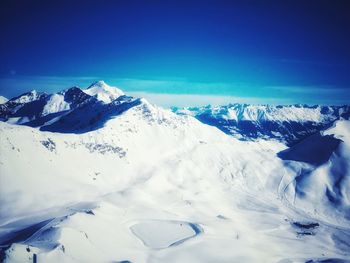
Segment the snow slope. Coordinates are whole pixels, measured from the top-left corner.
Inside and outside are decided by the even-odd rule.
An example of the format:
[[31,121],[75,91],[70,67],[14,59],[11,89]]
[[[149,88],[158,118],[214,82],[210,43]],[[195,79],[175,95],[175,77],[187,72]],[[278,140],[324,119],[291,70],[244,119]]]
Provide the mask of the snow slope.
[[[297,175],[284,191],[289,202],[299,209],[307,213],[313,213],[321,217],[325,217],[329,221],[334,218],[339,221],[343,221],[343,226],[349,225],[350,215],[350,125],[349,121],[342,120],[336,122],[333,127],[323,132],[321,136],[312,136],[303,141],[299,144],[289,149],[289,154],[281,157],[292,161],[287,161],[286,169],[295,171]],[[310,162],[310,155],[314,156]]]
[[[350,234],[348,212],[350,186],[348,182],[349,122],[344,120],[315,138],[316,142],[308,145],[318,145],[318,140],[324,136],[334,136],[342,141],[329,153],[328,158],[317,164],[296,160],[291,160],[278,154],[288,149],[281,142],[262,140],[242,141],[232,137],[187,115],[178,115],[153,105],[142,99],[135,99],[125,96],[109,105],[92,97],[65,116],[63,123],[56,122],[43,126],[55,132],[45,131],[30,127],[0,122],[0,243],[4,262],[33,262],[34,253],[38,262],[258,262],[301,262],[334,259],[350,260]],[[95,110],[87,110],[92,106],[102,110],[104,124],[90,130],[68,129],[75,116],[95,115]],[[301,168],[309,171],[309,177],[299,180]],[[115,105],[130,105],[113,115]],[[329,197],[335,194],[338,201],[334,202]],[[343,176],[340,183],[334,175]],[[332,195],[326,193],[329,188]]]
[[42,116],[44,116],[53,113],[69,110],[70,109],[70,105],[64,99],[64,95],[58,94],[53,94],[49,99],[44,107],[42,112]]
[[7,102],[9,100],[3,96],[0,96],[0,104],[3,104]]
[[104,102],[105,103],[109,103],[116,99],[124,94],[121,90],[115,87],[108,86],[104,81],[99,81],[94,83],[86,89],[82,91],[89,95],[95,97],[99,100]]
[[37,100],[42,96],[45,94],[43,93],[35,91],[37,90],[32,90],[32,91],[25,93],[17,97],[11,99],[11,102],[14,103],[20,104],[27,103]]

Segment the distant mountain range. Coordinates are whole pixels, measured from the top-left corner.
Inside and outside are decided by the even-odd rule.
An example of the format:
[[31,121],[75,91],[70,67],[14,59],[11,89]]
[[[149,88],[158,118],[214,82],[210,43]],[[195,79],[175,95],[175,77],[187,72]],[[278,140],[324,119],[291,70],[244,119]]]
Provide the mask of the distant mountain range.
[[[79,133],[99,128],[107,119],[119,114],[133,106],[140,104],[140,100],[126,95],[118,88],[108,86],[105,82],[99,81],[94,83],[86,89],[74,87],[55,94],[49,94],[32,91],[11,99],[0,104],[0,120],[5,122],[36,127],[48,131]],[[203,123],[216,127],[227,134],[243,140],[266,139],[274,139],[282,142],[290,146],[313,134],[330,127],[337,120],[350,118],[350,106],[319,106],[297,105],[281,106],[238,104],[230,104],[225,106],[215,106],[176,108],[172,108],[173,112],[193,116]]]
[[342,119],[349,119],[350,115],[350,105],[338,106],[321,106],[317,105],[313,106],[303,105],[274,106],[268,105],[260,105],[238,104],[237,103],[224,106],[208,106],[202,107],[172,108],[178,114],[187,114],[195,117],[203,123],[217,127],[222,131],[237,138],[245,140],[250,140],[262,138],[267,139],[275,139],[285,143],[291,146],[312,134],[316,133],[321,130],[328,128],[337,120]]

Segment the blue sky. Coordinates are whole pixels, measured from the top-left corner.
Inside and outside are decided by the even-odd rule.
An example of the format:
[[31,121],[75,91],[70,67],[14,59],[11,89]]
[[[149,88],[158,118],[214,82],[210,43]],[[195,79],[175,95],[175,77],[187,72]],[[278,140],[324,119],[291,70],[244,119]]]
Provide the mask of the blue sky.
[[115,85],[132,94],[141,94],[161,105],[197,104],[238,102],[286,104],[295,103],[320,104],[344,104],[350,102],[350,7],[349,1],[314,0],[306,1],[223,1],[217,0],[189,1],[117,1],[29,1],[5,0],[0,3],[0,9],[2,40],[0,44],[0,94],[10,97],[33,88],[49,92],[64,89],[74,85],[87,86],[93,81],[103,79],[110,85]]

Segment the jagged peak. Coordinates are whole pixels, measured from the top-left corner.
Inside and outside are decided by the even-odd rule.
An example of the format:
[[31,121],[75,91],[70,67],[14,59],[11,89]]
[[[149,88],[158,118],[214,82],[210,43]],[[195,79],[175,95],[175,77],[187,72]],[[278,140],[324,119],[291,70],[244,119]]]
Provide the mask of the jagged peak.
[[3,104],[7,102],[9,100],[5,97],[0,95],[0,104]]
[[47,94],[43,92],[39,92],[35,90],[33,90],[28,92],[27,92],[20,95],[16,97],[9,100],[9,101],[17,103],[26,103],[37,100],[43,95],[47,95]]
[[109,85],[104,82],[106,81],[100,80],[98,81],[96,81],[91,84],[87,89],[89,89],[95,87],[110,87]]
[[215,116],[215,118],[221,118],[227,120],[234,120],[239,121],[243,120],[254,121],[292,121],[303,122],[308,121],[319,122],[325,119],[333,118],[332,115],[340,114],[341,107],[316,105],[312,106],[298,104],[292,105],[259,105],[249,104],[231,103],[231,104],[219,106],[208,105],[200,107],[188,107],[180,109],[174,109],[175,112],[195,116],[203,114]]
[[86,89],[82,91],[89,95],[95,97],[99,100],[104,102],[105,103],[109,103],[121,96],[124,95],[123,91],[116,87],[112,87],[107,84],[102,80],[94,82]]

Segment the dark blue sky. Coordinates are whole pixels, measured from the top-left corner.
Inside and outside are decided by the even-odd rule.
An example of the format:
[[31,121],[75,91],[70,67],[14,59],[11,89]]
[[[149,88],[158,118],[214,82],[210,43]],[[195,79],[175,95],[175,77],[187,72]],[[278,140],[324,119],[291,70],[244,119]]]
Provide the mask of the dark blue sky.
[[282,102],[320,103],[335,104],[350,102],[350,1],[323,0],[293,1],[204,1],[117,1],[30,1],[2,0],[0,4],[1,33],[0,50],[0,93],[10,97],[35,86],[39,90],[62,89],[72,85],[86,85],[94,79],[105,79],[108,83],[120,86],[123,90],[171,94],[191,94],[253,98],[272,99]]

